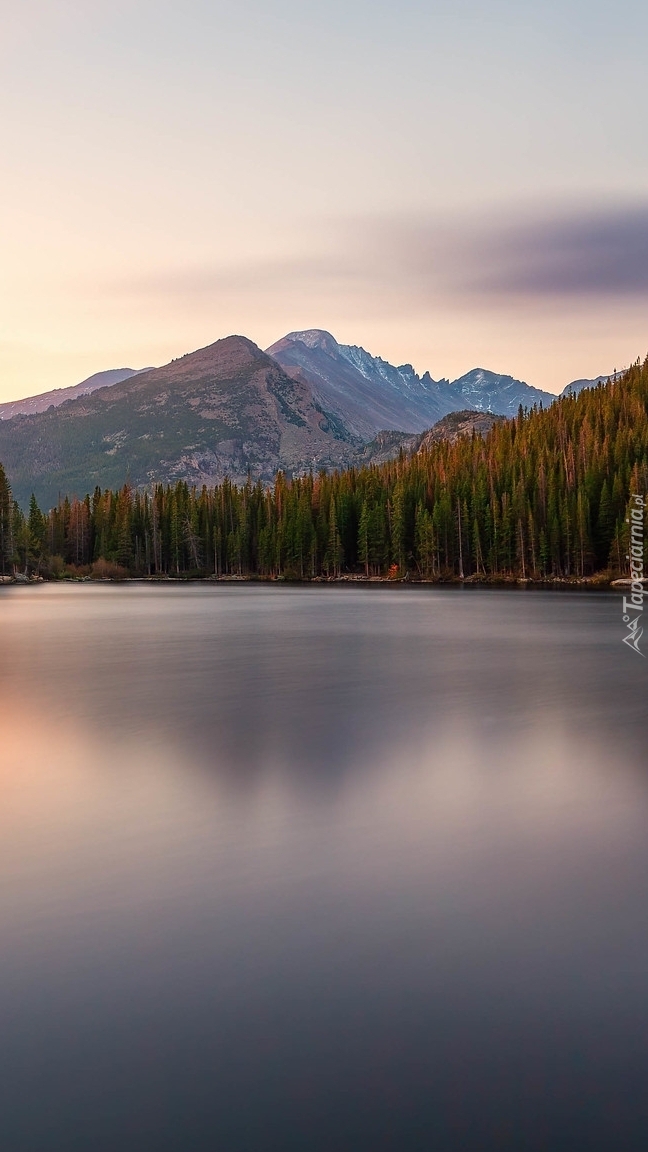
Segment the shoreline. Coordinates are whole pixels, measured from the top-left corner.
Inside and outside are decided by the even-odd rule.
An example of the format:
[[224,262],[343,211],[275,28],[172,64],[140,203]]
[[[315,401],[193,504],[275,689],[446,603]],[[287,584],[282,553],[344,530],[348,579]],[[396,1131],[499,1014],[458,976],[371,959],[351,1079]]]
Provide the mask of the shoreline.
[[[368,576],[361,574],[349,574],[337,577],[272,577],[231,574],[219,576],[191,577],[163,575],[118,578],[83,576],[66,576],[54,578],[39,576],[0,576],[0,587],[19,587],[68,584],[101,585],[111,584],[183,585],[258,584],[266,586],[289,585],[363,586],[483,588],[499,588],[535,590],[604,590],[628,588],[632,585],[631,577],[620,577],[610,573],[600,573],[585,577],[563,577],[537,578],[510,576],[473,576],[462,578],[455,576],[439,578]],[[643,582],[648,586],[648,578]]]

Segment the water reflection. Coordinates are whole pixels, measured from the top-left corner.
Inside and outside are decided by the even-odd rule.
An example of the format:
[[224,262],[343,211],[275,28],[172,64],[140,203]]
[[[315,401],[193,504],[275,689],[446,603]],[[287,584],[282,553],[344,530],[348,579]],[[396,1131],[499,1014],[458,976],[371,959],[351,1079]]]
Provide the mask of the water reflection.
[[12,1147],[180,1149],[580,1148],[643,1147],[647,1131],[642,1082],[648,1068],[644,979],[648,926],[644,900],[648,795],[643,727],[645,682],[619,640],[614,597],[393,590],[137,588],[13,589],[0,598],[0,1098]]

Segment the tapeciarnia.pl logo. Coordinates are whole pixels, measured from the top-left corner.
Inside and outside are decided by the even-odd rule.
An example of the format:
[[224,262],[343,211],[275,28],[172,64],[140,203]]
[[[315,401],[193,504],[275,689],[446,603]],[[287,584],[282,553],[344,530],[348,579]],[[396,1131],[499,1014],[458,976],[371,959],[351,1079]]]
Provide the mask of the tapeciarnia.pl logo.
[[630,525],[628,559],[630,563],[631,589],[630,597],[623,596],[623,621],[627,629],[627,634],[623,638],[623,642],[639,654],[645,656],[638,645],[644,632],[640,623],[643,610],[644,592],[644,522],[645,500],[643,495],[632,494],[629,516],[626,522]]

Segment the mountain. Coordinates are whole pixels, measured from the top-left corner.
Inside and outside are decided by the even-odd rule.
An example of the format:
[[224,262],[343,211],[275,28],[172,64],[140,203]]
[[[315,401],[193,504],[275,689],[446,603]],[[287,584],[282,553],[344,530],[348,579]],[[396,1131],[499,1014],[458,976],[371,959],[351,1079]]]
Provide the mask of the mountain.
[[232,336],[161,366],[43,412],[16,416],[0,424],[0,459],[4,463],[17,499],[24,504],[33,489],[42,507],[51,506],[62,492],[82,496],[96,485],[118,487],[128,480],[133,486],[181,479],[195,485],[212,484],[226,476],[243,483],[249,470],[254,479],[271,480],[279,468],[293,474],[315,467],[336,467],[350,463],[362,444],[337,420],[325,414],[305,385],[287,376],[281,367],[247,338]]
[[449,410],[442,398],[443,385],[432,380],[428,374],[420,379],[410,364],[396,367],[356,346],[340,345],[330,333],[316,329],[291,333],[266,350],[293,378],[310,386],[316,399],[324,409],[342,420],[352,433],[364,440],[369,440],[381,430],[390,429],[408,432],[418,432],[428,427]]
[[0,420],[8,420],[17,415],[23,415],[43,412],[52,407],[57,407],[69,400],[91,393],[99,389],[117,384],[147,369],[135,370],[128,368],[123,368],[98,372],[76,385],[53,390],[44,393],[7,403],[0,403]]
[[530,409],[535,404],[547,407],[557,399],[556,395],[533,387],[508,375],[499,374],[483,369],[475,368],[451,383],[449,389],[452,411],[469,409],[509,417],[516,416],[520,405]]
[[[343,421],[350,433],[366,442],[385,429],[420,432],[449,412],[465,409],[515,416],[520,403],[525,407],[542,402],[544,406],[556,399],[555,395],[532,387],[512,377],[476,368],[451,383],[447,379],[434,380],[427,372],[420,378],[409,363],[396,367],[356,346],[341,345],[326,331],[314,329],[289,334],[266,350],[291,377],[307,384],[323,408]],[[76,398],[122,382],[137,374],[152,370],[123,368],[96,373],[75,386],[57,389],[12,402],[0,403],[0,422],[21,415],[42,412]],[[574,393],[615,378],[615,373],[591,379],[577,379],[566,386],[561,395]]]
[[476,368],[451,383],[447,379],[434,380],[428,372],[420,377],[409,364],[396,367],[356,346],[341,345],[326,331],[314,329],[290,333],[266,350],[292,377],[310,385],[317,400],[326,411],[341,419],[354,434],[366,440],[387,428],[408,432],[421,432],[452,411],[469,409],[507,416],[516,416],[520,404],[529,408],[541,402],[545,407],[557,398],[554,394],[541,391],[509,376]]
[[579,379],[573,381],[566,386],[560,396],[572,395],[576,395],[586,388],[592,388],[605,383],[609,380],[615,381],[622,374],[617,372],[590,379]]

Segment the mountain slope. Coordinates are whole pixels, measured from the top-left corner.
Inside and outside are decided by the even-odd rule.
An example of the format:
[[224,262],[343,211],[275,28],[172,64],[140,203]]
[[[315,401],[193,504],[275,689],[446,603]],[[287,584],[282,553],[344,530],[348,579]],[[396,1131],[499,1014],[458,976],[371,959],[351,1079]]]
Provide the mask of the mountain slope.
[[103,371],[94,374],[77,385],[53,390],[19,400],[0,404],[0,420],[7,420],[17,415],[38,413],[46,411],[51,407],[57,407],[71,399],[90,394],[98,389],[112,386],[130,378],[144,370],[135,370],[127,368]]
[[450,412],[424,433],[412,434],[394,431],[382,431],[370,442],[365,445],[356,462],[358,466],[369,464],[378,465],[385,463],[397,457],[401,451],[407,456],[420,452],[430,451],[435,445],[445,440],[453,444],[462,437],[476,435],[485,436],[495,424],[503,422],[507,417],[472,410]]
[[326,417],[305,385],[288,377],[279,366],[248,339],[235,335],[177,360],[42,413],[17,416],[0,424],[0,452],[17,498],[24,503],[33,489],[42,506],[51,506],[61,492],[82,495],[96,485],[118,487],[128,480],[133,486],[182,479],[192,484],[213,483],[226,477],[243,482],[249,470],[254,478],[270,480],[280,468],[292,474],[313,466],[332,467],[349,463],[360,445],[339,422]]
[[360,347],[340,345],[330,333],[318,329],[291,333],[266,350],[292,377],[310,386],[315,397],[324,410],[337,416],[358,437],[370,441],[380,430],[391,429],[415,433],[427,428],[450,410],[444,396],[445,382],[437,383],[427,375],[421,379],[410,365],[394,367],[378,357],[372,357]]
[[476,435],[486,436],[495,424],[500,423],[507,418],[487,412],[475,412],[475,410],[465,410],[450,413],[429,430],[417,438],[416,450],[420,452],[428,451],[436,444],[444,440],[455,443],[460,437]]
[[510,376],[476,368],[451,383],[449,387],[451,394],[453,410],[468,409],[511,417],[517,415],[520,404],[525,408],[532,408],[534,404],[548,406],[558,399],[556,395],[535,388]]
[[515,417],[521,403],[526,409],[541,403],[546,406],[557,398],[554,394],[539,390],[509,376],[475,368],[453,382],[433,379],[427,371],[421,378],[409,364],[396,367],[356,346],[339,345],[330,333],[314,329],[289,334],[266,350],[294,378],[309,384],[322,407],[339,418],[360,437],[369,439],[385,428],[409,432],[422,432],[450,412],[468,409]]
[[610,373],[612,374],[602,375],[592,379],[578,379],[573,381],[566,386],[560,396],[573,395],[578,395],[584,388],[593,388],[605,383],[609,380],[615,381],[620,375],[620,373]]

